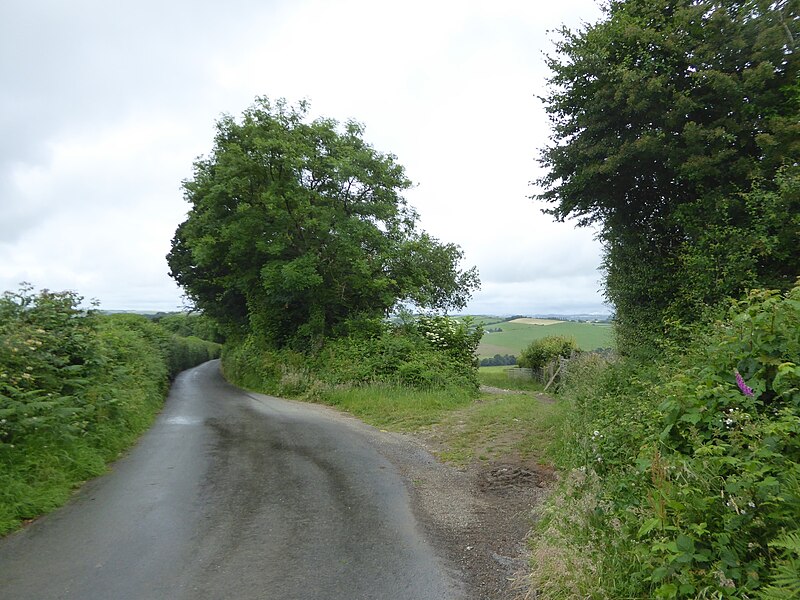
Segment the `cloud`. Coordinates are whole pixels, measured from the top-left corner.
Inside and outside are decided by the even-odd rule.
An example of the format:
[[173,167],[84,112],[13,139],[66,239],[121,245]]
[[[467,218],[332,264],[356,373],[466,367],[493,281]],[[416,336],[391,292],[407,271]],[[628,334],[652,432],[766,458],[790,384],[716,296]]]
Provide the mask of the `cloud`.
[[542,91],[545,73],[542,52],[551,48],[545,31],[567,21],[593,20],[600,13],[592,0],[570,0],[547,5],[514,0],[490,6],[473,0],[390,4],[359,0],[337,2],[232,0],[224,5],[206,1],[114,3],[9,0],[0,7],[0,51],[2,55],[0,105],[0,289],[12,289],[22,279],[50,289],[73,289],[112,308],[173,308],[181,303],[180,292],[168,277],[165,259],[174,230],[187,213],[179,182],[191,176],[193,159],[211,150],[215,120],[224,112],[237,115],[259,95],[311,100],[313,113],[343,120],[354,118],[366,124],[366,139],[380,150],[395,153],[417,185],[406,197],[420,211],[422,227],[444,241],[461,244],[468,265],[478,265],[485,287],[471,306],[535,313],[535,306],[603,306],[597,285],[600,248],[590,231],[552,222],[529,197],[538,168],[534,159],[547,138],[548,120],[534,95]]
[[611,312],[609,307],[598,301],[597,294],[599,283],[596,277],[586,275],[569,277],[547,278],[531,281],[508,283],[486,282],[471,303],[469,313],[474,314],[499,315],[517,314],[532,315],[559,314],[607,314]]

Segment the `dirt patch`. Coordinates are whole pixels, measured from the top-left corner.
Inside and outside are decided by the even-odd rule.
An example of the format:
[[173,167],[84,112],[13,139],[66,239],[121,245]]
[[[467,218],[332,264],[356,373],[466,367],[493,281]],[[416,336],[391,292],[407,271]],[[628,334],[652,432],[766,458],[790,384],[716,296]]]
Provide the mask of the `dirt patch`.
[[[446,558],[455,572],[464,578],[465,600],[512,600],[526,597],[529,554],[525,540],[533,524],[533,509],[547,494],[555,478],[552,469],[515,456],[505,456],[502,461],[486,462],[477,461],[463,467],[457,467],[439,462],[431,455],[441,449],[441,442],[434,434],[384,434],[382,446],[386,455],[406,478],[416,515],[439,550]],[[409,447],[417,447],[417,452],[410,452]]]
[[526,468],[522,466],[513,464],[501,464],[484,470],[480,475],[478,486],[481,492],[492,492],[496,494],[506,496],[522,492],[532,487],[545,488],[552,482],[553,477],[551,472],[546,471],[540,465],[533,469]]

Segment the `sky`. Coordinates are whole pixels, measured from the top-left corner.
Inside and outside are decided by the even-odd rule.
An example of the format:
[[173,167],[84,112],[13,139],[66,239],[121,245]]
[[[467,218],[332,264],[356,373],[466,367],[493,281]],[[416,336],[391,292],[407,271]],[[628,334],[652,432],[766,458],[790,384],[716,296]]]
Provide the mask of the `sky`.
[[215,124],[222,114],[239,115],[259,96],[310,101],[312,115],[364,123],[364,139],[380,152],[395,154],[415,186],[404,195],[420,214],[420,227],[442,241],[460,245],[465,254],[464,267],[477,266],[483,284],[464,312],[474,314],[602,314],[611,312],[601,294],[601,248],[593,230],[553,221],[531,197],[538,189],[530,183],[543,173],[536,157],[549,140],[550,123],[538,96],[546,90],[545,54],[554,50],[554,29],[596,22],[601,14],[595,0],[530,1],[416,0],[389,2],[374,0],[176,0],[168,1],[3,0],[0,13],[0,290],[17,290],[21,281],[52,290],[71,290],[107,309],[166,311],[181,309],[187,303],[168,273],[166,258],[176,228],[189,210],[180,182],[192,176],[192,162],[211,151]]

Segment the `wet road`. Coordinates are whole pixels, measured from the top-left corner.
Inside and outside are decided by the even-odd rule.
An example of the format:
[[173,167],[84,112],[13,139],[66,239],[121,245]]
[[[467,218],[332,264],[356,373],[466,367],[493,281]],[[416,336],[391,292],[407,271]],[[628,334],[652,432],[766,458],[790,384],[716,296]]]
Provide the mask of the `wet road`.
[[409,507],[408,495],[398,474],[360,427],[317,407],[244,392],[227,384],[220,375],[217,360],[180,374],[158,422],[126,457],[116,463],[111,473],[85,485],[69,505],[0,542],[0,598],[102,600],[137,599],[274,599],[377,600],[448,599],[460,597],[459,589],[421,533]]

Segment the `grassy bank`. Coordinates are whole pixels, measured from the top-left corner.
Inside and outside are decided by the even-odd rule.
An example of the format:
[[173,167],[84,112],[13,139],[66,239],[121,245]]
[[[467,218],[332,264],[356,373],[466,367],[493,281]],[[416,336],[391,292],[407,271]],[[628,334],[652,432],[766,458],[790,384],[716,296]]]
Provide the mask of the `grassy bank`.
[[79,309],[80,298],[71,293],[43,292],[37,296],[26,289],[16,294],[6,293],[0,300],[0,534],[11,531],[24,522],[63,504],[78,484],[105,471],[107,464],[129,447],[150,424],[162,405],[171,379],[179,371],[218,355],[219,345],[198,339],[178,337],[137,315],[99,315]]

